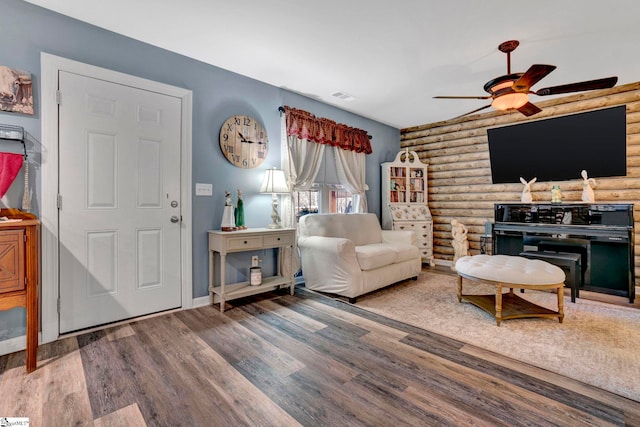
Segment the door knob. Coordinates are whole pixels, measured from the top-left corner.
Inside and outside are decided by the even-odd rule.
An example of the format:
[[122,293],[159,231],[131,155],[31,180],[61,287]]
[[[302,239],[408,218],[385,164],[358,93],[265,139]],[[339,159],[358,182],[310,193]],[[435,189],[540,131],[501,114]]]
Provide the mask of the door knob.
[[176,216],[172,216],[170,220],[172,223],[176,223],[179,222],[179,218]]

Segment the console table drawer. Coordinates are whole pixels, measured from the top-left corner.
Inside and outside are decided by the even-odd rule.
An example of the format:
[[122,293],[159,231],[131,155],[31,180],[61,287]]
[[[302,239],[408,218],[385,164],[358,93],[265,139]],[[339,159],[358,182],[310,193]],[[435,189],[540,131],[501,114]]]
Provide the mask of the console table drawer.
[[289,234],[269,235],[264,236],[264,246],[266,247],[270,246],[291,245],[293,242],[293,233],[287,233]]
[[257,249],[261,249],[263,240],[262,236],[251,236],[249,237],[243,237],[231,238],[227,239],[226,243],[226,249],[231,251],[236,250]]

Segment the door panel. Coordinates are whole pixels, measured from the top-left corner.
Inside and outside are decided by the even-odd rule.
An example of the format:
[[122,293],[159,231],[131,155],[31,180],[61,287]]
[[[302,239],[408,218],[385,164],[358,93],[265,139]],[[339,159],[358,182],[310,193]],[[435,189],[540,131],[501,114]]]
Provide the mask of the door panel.
[[172,207],[171,201],[180,201],[180,164],[181,100],[174,97],[62,71],[58,75],[61,100],[59,111],[60,146],[59,151],[59,191],[63,200],[59,211],[60,249],[60,332],[64,333],[181,306],[180,257],[180,223],[172,223],[169,218],[181,215],[180,206]]

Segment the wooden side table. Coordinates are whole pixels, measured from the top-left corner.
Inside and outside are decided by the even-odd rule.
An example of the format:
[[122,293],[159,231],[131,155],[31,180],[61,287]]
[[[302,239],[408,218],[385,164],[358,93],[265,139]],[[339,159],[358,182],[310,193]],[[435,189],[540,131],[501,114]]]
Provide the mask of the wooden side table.
[[0,310],[6,310],[24,306],[26,310],[26,367],[28,373],[36,370],[37,360],[38,332],[38,301],[39,269],[38,263],[39,253],[39,233],[40,223],[34,215],[12,209],[0,209],[0,217],[7,217],[10,221],[0,221]]
[[[220,302],[220,311],[224,313],[225,301],[257,294],[274,290],[284,285],[289,286],[291,295],[293,295],[295,282],[292,269],[293,265],[293,256],[290,250],[285,259],[283,248],[288,247],[294,247],[296,230],[292,228],[273,229],[263,228],[250,228],[245,230],[225,232],[217,230],[209,231],[209,265],[210,285],[209,289],[213,305]],[[270,248],[278,248],[278,262],[276,275],[263,278],[262,284],[257,286],[251,286],[248,281],[230,284],[226,284],[226,254],[231,253],[256,251]],[[216,251],[220,256],[220,286],[214,286],[214,255]],[[284,276],[282,268],[284,261],[289,263],[290,276]]]

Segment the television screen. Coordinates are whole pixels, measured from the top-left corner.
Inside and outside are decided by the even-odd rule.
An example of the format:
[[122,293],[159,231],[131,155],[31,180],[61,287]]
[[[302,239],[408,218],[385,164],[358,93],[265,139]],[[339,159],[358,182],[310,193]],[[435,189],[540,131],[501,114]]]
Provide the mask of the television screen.
[[497,128],[487,129],[492,179],[492,183],[519,183],[521,177],[528,181],[535,177],[539,181],[556,181],[581,179],[581,171],[586,170],[589,177],[626,176],[626,105]]

